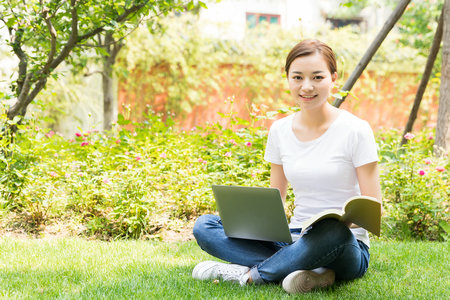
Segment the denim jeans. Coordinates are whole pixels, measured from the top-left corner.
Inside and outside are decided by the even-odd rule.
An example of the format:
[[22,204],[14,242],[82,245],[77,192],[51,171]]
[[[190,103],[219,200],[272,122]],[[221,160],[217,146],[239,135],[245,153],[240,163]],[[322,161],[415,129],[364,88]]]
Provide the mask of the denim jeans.
[[[311,270],[321,267],[329,268],[335,271],[337,280],[349,280],[362,277],[367,270],[370,256],[367,245],[356,239],[347,226],[341,222],[333,219],[326,219],[316,223],[306,233],[293,243],[259,241],[254,240],[231,238],[226,236],[219,216],[213,215],[203,215],[198,218],[193,228],[193,232],[199,246],[210,255],[231,263],[247,266],[251,268],[250,273],[252,280],[255,284],[270,283],[276,283],[281,281],[290,273],[297,270]],[[291,229],[291,233],[299,233],[302,229]]]

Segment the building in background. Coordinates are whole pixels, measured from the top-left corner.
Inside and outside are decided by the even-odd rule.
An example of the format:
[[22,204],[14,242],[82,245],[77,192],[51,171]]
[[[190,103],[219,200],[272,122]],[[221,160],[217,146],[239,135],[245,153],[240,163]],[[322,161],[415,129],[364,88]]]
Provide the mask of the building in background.
[[343,1],[335,0],[224,0],[217,2],[213,0],[203,1],[207,4],[208,8],[200,11],[200,19],[211,24],[205,28],[205,33],[215,37],[220,37],[224,39],[241,39],[245,38],[246,31],[264,22],[268,24],[275,24],[279,25],[284,29],[288,29],[301,28],[304,33],[313,34],[323,26],[327,24],[332,27],[339,27],[347,25],[353,25],[357,26],[364,31],[381,27],[392,9],[384,7],[367,7],[356,15],[343,17],[335,14],[338,10],[345,11],[349,10],[339,5]]

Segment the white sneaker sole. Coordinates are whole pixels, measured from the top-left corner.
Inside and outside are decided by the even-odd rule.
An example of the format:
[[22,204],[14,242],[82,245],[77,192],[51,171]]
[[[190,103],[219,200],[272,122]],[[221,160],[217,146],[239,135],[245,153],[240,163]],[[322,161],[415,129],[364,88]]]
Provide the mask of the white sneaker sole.
[[307,270],[299,270],[291,273],[283,280],[282,284],[283,288],[286,292],[290,294],[301,293],[306,293],[316,288],[322,288],[327,287],[333,284],[335,280],[335,275],[334,271],[330,270],[326,270],[324,273],[320,274]]
[[217,267],[220,263],[216,261],[205,261],[200,263],[195,266],[192,272],[192,277],[196,279],[203,280],[216,279],[217,275],[212,269]]

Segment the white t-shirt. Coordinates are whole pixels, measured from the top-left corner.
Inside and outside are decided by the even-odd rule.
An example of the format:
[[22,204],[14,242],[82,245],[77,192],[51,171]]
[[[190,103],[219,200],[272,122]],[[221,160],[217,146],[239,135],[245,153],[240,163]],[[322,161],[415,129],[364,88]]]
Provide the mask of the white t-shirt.
[[[323,135],[311,141],[305,142],[298,140],[293,131],[292,126],[295,113],[274,122],[270,129],[264,159],[271,163],[282,165],[286,177],[292,187],[295,198],[294,202],[295,206],[293,215],[290,221],[290,228],[300,228],[303,221],[328,208],[340,209],[349,197],[360,195],[360,191],[355,168],[378,160],[377,147],[372,130],[367,122],[360,119],[345,110],[340,110],[339,115]],[[367,231],[362,228],[353,228],[352,231],[356,238],[369,246],[369,239]]]

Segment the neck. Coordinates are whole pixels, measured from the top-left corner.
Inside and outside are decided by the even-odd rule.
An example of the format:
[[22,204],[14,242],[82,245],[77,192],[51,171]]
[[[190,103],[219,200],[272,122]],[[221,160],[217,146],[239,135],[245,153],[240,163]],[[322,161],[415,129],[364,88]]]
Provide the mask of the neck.
[[328,103],[316,109],[306,110],[301,110],[300,115],[299,122],[304,126],[310,128],[320,128],[328,124],[335,119],[337,112],[338,114],[338,109]]

